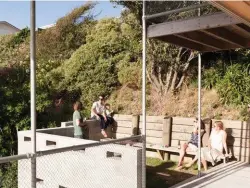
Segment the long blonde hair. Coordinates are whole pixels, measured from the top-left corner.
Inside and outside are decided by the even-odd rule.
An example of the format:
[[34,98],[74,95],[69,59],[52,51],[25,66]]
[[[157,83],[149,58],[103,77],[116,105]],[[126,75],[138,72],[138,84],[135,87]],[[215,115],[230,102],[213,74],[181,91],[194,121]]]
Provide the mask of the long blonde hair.
[[224,130],[224,126],[222,121],[216,121],[215,124],[221,129],[219,130]]

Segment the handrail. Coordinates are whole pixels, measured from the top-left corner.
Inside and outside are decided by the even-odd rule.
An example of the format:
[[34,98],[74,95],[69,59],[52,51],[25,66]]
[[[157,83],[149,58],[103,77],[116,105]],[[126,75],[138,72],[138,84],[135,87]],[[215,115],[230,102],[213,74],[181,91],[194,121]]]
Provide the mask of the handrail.
[[11,156],[3,157],[0,158],[0,164],[14,161],[24,159],[28,159],[34,157],[34,154],[30,153],[26,153],[28,154],[15,155]]
[[168,15],[170,14],[182,12],[191,10],[200,8],[210,5],[207,3],[201,3],[203,4],[193,5],[195,6],[190,6],[182,8],[172,10],[163,12],[150,15],[145,15],[145,19],[148,20],[150,19],[159,17]]
[[137,136],[125,137],[127,138],[114,139],[110,140],[91,143],[78,145],[70,146],[61,148],[57,148],[43,151],[37,151],[36,155],[31,153],[16,155],[4,157],[0,157],[0,164],[25,159],[29,159],[35,157],[52,154],[64,152],[71,151],[79,150],[87,148],[93,147],[110,144],[119,142],[123,141],[132,140],[136,140],[141,139],[141,135],[135,135]]
[[70,146],[61,148],[57,148],[49,150],[39,151],[37,152],[37,156],[47,155],[57,153],[65,152],[70,151],[79,150],[91,147],[99,146],[104,145],[111,144],[123,141],[132,140],[134,140],[141,139],[141,135],[135,135],[137,136],[125,137],[127,138],[114,139],[110,140],[91,143],[78,145]]

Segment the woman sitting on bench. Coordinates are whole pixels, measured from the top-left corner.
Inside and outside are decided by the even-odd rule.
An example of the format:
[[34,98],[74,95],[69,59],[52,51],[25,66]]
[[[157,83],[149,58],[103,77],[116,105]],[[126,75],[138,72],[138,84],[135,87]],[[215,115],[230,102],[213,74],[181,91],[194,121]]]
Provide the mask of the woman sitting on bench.
[[[213,127],[209,140],[208,147],[202,148],[201,149],[201,161],[203,165],[205,171],[207,171],[207,161],[212,163],[212,165],[213,165],[224,157],[223,152],[223,147],[226,153],[225,156],[228,156],[227,144],[226,143],[227,135],[225,131],[223,129],[223,123],[220,121],[216,121]],[[192,161],[190,164],[186,165],[186,167],[189,167],[193,165],[198,158],[197,154],[196,156]]]
[[[193,132],[191,134],[191,138],[189,142],[187,143],[182,144],[180,152],[179,162],[178,163],[177,170],[179,170],[183,168],[183,162],[184,156],[186,152],[187,151],[191,151],[196,152],[198,149],[198,119],[196,118],[195,122],[194,120],[194,125]],[[201,121],[201,129],[205,129],[203,128],[205,127],[203,121]]]

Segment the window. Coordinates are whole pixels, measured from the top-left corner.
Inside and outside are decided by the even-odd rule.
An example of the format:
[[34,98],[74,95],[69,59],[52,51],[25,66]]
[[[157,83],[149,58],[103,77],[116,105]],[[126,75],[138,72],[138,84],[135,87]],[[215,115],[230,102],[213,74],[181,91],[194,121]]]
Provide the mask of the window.
[[46,140],[46,146],[49,146],[56,145],[56,142],[52,141]]
[[31,141],[31,137],[28,137],[24,136],[24,141],[26,142]]
[[108,158],[120,158],[121,159],[122,158],[122,154],[120,153],[118,153],[107,151],[106,156]]

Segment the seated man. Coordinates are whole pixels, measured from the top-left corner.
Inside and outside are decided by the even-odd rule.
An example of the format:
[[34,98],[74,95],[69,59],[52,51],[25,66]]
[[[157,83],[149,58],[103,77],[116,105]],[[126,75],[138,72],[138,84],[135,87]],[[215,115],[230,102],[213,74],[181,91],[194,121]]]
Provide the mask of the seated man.
[[104,137],[105,138],[107,138],[107,134],[105,130],[106,129],[108,125],[107,123],[107,119],[105,111],[105,99],[103,95],[100,95],[99,97],[99,101],[94,102],[91,109],[91,118],[94,119],[98,120],[100,121],[101,133]]
[[[189,142],[187,143],[182,144],[180,152],[180,155],[178,163],[177,170],[179,170],[183,168],[183,162],[184,156],[186,152],[187,151],[191,151],[196,152],[198,149],[198,122],[196,117],[196,120],[194,122],[193,132],[191,134],[191,138]],[[201,129],[204,129],[204,124],[202,120],[201,123]]]

